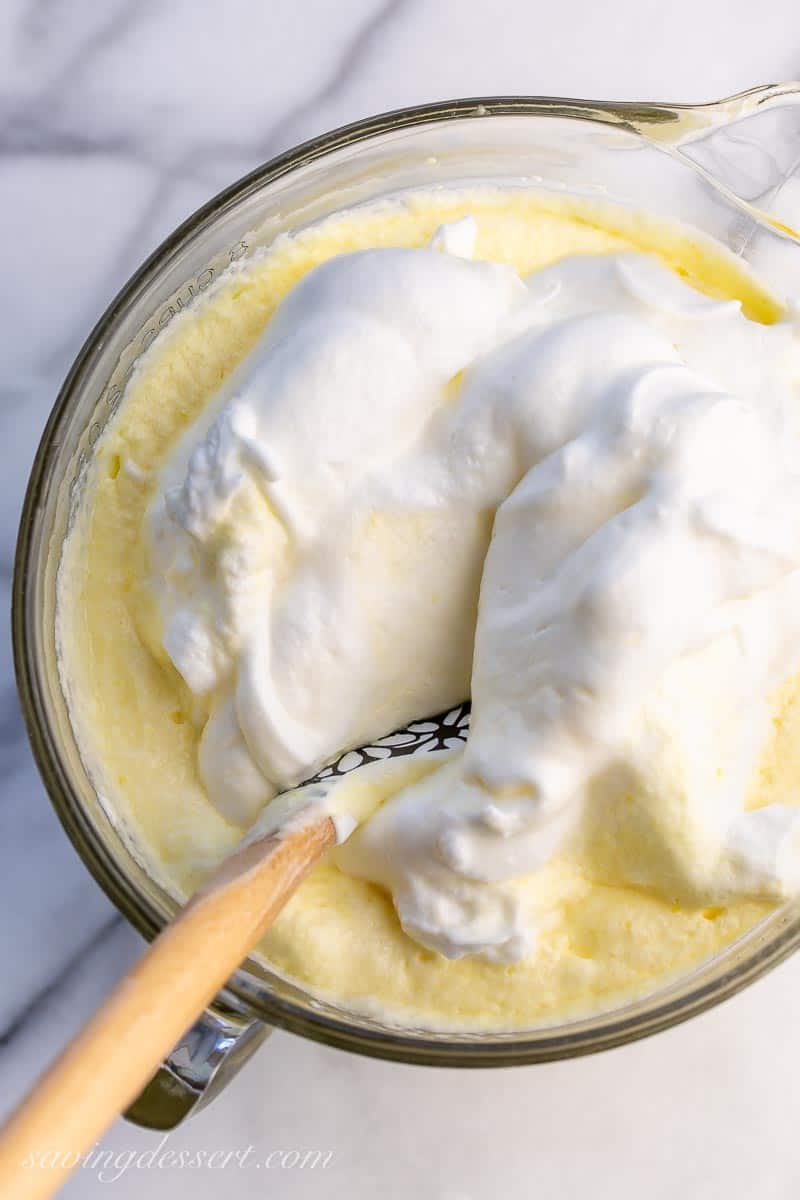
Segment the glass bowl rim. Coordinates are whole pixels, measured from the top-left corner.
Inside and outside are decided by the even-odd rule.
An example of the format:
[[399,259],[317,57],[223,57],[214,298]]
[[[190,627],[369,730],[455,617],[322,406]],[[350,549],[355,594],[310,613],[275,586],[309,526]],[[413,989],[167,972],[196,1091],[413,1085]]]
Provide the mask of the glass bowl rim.
[[[456,99],[388,111],[337,128],[291,148],[254,169],[201,206],[160,243],[114,297],[89,334],[69,370],[46,423],[31,470],[23,506],[16,549],[12,593],[12,635],[15,669],[24,720],[38,769],[59,820],[87,868],[121,914],[145,937],[152,940],[165,923],[162,916],[119,870],[73,790],[44,701],[36,651],[37,635],[32,606],[32,571],[36,564],[39,499],[55,460],[60,430],[99,358],[106,338],[163,270],[191,242],[252,195],[292,171],[346,148],[398,130],[443,122],[509,116],[558,117],[608,125],[642,138],[642,126],[679,122],[682,114],[704,109],[729,109],[797,90],[798,85],[766,85],[708,105],[596,101],[559,97],[510,95]],[[225,990],[250,1014],[273,1025],[332,1046],[375,1057],[411,1063],[454,1067],[505,1066],[550,1061],[609,1049],[671,1027],[734,995],[788,957],[800,943],[800,913],[745,959],[713,979],[640,1012],[641,1001],[562,1024],[512,1032],[427,1034],[423,1030],[365,1027],[318,1012],[243,983],[248,974],[240,968]]]

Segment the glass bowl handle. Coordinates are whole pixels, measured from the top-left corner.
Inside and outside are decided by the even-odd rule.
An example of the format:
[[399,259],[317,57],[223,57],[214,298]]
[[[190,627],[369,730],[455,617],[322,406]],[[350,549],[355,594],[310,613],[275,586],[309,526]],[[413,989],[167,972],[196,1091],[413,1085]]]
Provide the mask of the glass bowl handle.
[[239,1009],[219,1000],[186,1032],[148,1084],[123,1115],[137,1125],[158,1130],[171,1130],[212,1101],[229,1083],[271,1032],[270,1026],[246,1016]]

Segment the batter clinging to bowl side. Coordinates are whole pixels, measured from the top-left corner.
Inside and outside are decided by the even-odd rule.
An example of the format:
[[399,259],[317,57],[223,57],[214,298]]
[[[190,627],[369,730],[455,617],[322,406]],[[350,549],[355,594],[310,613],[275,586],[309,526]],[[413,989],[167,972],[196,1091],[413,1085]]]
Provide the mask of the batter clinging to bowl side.
[[142,361],[98,450],[60,571],[60,661],[80,742],[100,790],[124,821],[156,874],[180,896],[190,892],[277,792],[296,786],[340,753],[473,696],[472,728],[464,750],[373,763],[329,787],[328,804],[359,819],[359,830],[311,875],[265,940],[262,953],[276,969],[338,1003],[437,1028],[519,1028],[608,1007],[686,970],[733,939],[799,885],[795,677],[800,667],[800,480],[796,460],[800,344],[791,321],[723,249],[694,233],[618,208],[513,188],[411,193],[328,218],[230,273],[161,336]]

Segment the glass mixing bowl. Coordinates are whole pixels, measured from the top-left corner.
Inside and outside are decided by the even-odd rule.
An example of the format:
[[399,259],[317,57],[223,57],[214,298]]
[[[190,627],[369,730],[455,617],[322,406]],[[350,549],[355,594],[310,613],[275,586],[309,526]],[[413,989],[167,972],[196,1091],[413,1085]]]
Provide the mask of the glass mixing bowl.
[[[607,198],[692,224],[715,237],[751,264],[779,294],[800,293],[800,241],[787,214],[800,156],[800,84],[762,87],[714,104],[697,106],[597,103],[563,99],[518,97],[463,100],[407,109],[364,120],[303,144],[261,167],[208,203],[166,240],[123,288],[91,333],[64,383],[39,445],[24,506],[15,567],[13,625],[16,665],[24,714],[38,765],[59,817],[88,868],[121,912],[146,938],[152,938],[176,910],[176,902],[149,877],[124,834],[96,793],[76,745],[57,669],[54,623],[56,575],[62,546],[95,445],[119,404],[137,359],[177,314],[191,304],[229,264],[247,257],[285,231],[297,229],[332,212],[404,188],[482,181],[526,183]],[[443,1033],[392,1027],[323,1002],[250,960],[237,972],[216,1004],[187,1036],[128,1114],[142,1123],[167,1129],[220,1087],[273,1025],[351,1051],[414,1063],[467,1067],[535,1063],[609,1048],[668,1027],[732,995],[791,953],[800,941],[800,903],[786,905],[699,969],[633,1003],[585,1019],[514,1033]]]

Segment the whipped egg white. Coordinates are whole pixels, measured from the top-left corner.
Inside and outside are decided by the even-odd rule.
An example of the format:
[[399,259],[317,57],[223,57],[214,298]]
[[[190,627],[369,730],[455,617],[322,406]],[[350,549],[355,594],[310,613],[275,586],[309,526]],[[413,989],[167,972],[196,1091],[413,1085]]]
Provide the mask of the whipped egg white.
[[282,303],[260,342],[168,458],[147,515],[145,536],[156,619],[143,627],[153,653],[167,656],[208,713],[197,760],[208,795],[229,821],[247,826],[277,791],[295,787],[338,754],[472,695],[472,724],[466,747],[387,800],[336,853],[340,869],[388,888],[405,931],[446,956],[512,961],[528,954],[542,918],[518,885],[560,854],[570,854],[591,877],[696,903],[735,896],[782,897],[800,883],[797,808],[776,803],[748,811],[748,790],[769,729],[773,689],[800,669],[800,476],[796,464],[800,343],[791,318],[767,327],[746,319],[738,302],[709,300],[653,258],[635,253],[569,256],[524,280],[512,267],[471,258],[476,224],[469,218],[437,232],[428,248],[368,250],[332,258],[305,277]]

